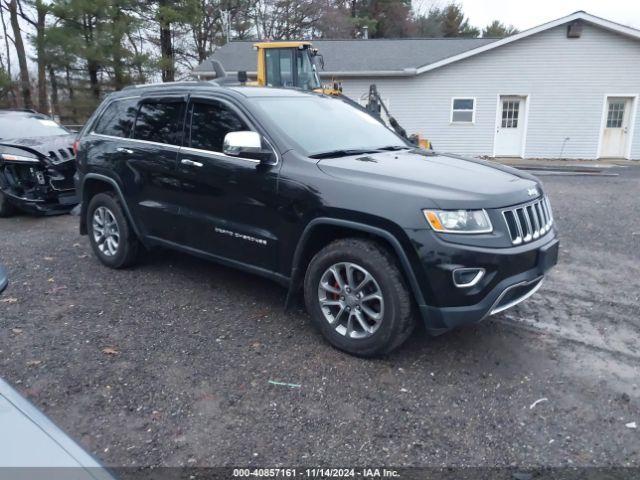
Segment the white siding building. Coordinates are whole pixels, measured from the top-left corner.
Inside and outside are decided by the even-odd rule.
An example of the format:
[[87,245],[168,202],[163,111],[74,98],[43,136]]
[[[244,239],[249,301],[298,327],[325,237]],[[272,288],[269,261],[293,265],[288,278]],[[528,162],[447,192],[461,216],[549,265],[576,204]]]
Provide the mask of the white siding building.
[[[366,97],[370,84],[375,83],[392,113],[409,133],[418,133],[432,141],[437,150],[473,156],[582,159],[615,158],[640,159],[640,117],[637,113],[640,93],[640,31],[580,12],[501,40],[460,40],[447,44],[445,40],[375,40],[314,42],[323,54],[327,71],[321,76],[341,80],[345,94],[356,100]],[[406,46],[404,56],[387,51],[389,59],[384,59],[386,42]],[[362,65],[363,44],[372,44],[371,55]],[[332,61],[332,52],[340,56],[339,62]],[[246,70],[256,69],[254,59]],[[350,62],[351,55],[358,59]]]

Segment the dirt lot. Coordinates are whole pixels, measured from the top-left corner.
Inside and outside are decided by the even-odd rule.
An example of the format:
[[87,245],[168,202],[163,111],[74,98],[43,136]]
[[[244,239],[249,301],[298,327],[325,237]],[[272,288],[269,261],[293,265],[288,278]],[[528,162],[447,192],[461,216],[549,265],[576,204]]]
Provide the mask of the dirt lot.
[[[77,217],[0,219],[0,260],[8,269],[12,283],[0,302],[0,373],[74,438],[108,465],[392,465],[397,466],[492,465],[640,465],[640,430],[624,426],[631,422],[640,423],[640,167],[612,168],[619,176],[544,176],[544,182],[551,197],[562,238],[561,261],[538,294],[518,308],[474,326],[433,339],[420,332],[391,357],[371,362],[351,357],[330,348],[312,328],[304,311],[283,312],[284,290],[266,280],[175,253],[155,252],[134,270],[114,271],[102,267],[92,255],[87,239],[77,234]],[[271,384],[268,380],[299,384],[299,388]]]

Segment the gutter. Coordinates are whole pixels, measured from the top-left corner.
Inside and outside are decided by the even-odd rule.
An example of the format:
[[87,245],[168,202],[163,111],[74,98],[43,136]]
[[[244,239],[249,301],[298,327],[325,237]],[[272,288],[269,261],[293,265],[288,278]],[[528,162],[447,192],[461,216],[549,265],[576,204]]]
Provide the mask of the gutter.
[[318,73],[322,77],[403,77],[414,76],[418,74],[417,68],[409,68],[401,70],[381,70],[365,71],[367,70],[359,71],[323,71]]
[[[418,68],[409,68],[401,70],[378,70],[371,71],[367,70],[359,71],[323,71],[319,72],[320,77],[338,78],[351,77],[406,77],[418,75]],[[204,75],[207,76],[214,76],[217,72],[210,70],[194,70],[191,75],[198,76]],[[247,75],[254,78],[257,76],[257,72],[253,71],[247,71]],[[227,71],[227,76],[237,76],[237,71]]]

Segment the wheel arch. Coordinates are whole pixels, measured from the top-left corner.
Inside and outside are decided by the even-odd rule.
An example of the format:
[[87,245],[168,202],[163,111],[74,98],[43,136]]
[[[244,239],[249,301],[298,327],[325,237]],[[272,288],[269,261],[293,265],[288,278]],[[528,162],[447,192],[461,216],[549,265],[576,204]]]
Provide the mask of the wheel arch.
[[291,306],[296,295],[301,288],[305,272],[304,265],[321,249],[333,240],[350,236],[360,236],[372,238],[383,242],[395,253],[399,261],[402,272],[409,284],[413,297],[418,305],[424,305],[424,297],[408,256],[401,243],[395,235],[389,231],[379,227],[348,220],[325,217],[321,217],[312,220],[305,228],[297,244],[293,257],[289,287],[286,300],[286,307]]
[[87,230],[85,222],[86,212],[89,203],[92,197],[98,193],[112,192],[117,196],[120,203],[130,224],[138,239],[142,240],[138,227],[132,216],[121,189],[118,183],[112,178],[105,175],[94,173],[88,173],[82,179],[80,195],[81,201],[80,228],[80,232],[83,236],[87,234]]

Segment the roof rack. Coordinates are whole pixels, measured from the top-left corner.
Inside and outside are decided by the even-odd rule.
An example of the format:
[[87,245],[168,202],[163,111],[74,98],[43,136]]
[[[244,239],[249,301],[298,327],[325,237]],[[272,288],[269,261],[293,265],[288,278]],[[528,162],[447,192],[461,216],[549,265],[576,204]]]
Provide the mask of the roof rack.
[[125,90],[143,87],[158,86],[156,87],[171,85],[196,85],[221,86],[232,83],[232,80],[228,77],[222,64],[217,59],[208,59],[211,65],[212,73],[215,73],[215,79],[211,80],[189,80],[174,82],[157,83],[127,86],[122,90]]
[[195,80],[186,80],[184,81],[167,82],[159,83],[152,83],[133,85],[126,86],[121,90],[128,90],[140,88],[153,87],[178,86],[185,85],[198,85],[196,84],[205,85],[219,85],[216,83],[211,81]]
[[9,108],[7,109],[1,109],[2,111],[19,112],[32,113],[36,114],[40,114],[41,113],[33,109],[21,108]]

